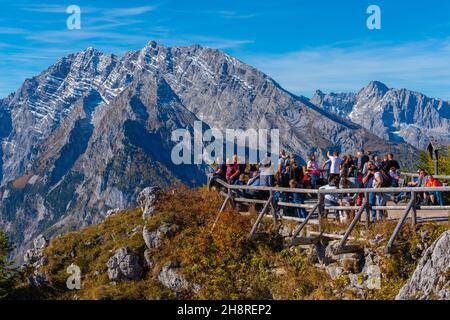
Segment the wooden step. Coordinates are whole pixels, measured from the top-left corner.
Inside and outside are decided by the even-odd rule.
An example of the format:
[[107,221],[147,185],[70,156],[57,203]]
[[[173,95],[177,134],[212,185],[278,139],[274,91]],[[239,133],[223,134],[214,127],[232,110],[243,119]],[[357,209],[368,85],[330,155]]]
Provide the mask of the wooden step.
[[297,237],[293,239],[291,239],[290,244],[290,246],[305,245],[310,245],[318,243],[320,241],[320,237]]
[[334,254],[338,255],[342,254],[351,253],[361,252],[362,250],[363,249],[359,246],[353,245],[345,245],[347,246],[339,247],[335,248],[333,251]]

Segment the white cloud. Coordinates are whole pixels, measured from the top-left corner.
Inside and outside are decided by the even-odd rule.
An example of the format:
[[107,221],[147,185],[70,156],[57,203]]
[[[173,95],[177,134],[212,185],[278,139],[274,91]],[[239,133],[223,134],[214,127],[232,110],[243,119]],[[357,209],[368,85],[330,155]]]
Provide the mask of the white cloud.
[[293,93],[311,96],[317,88],[327,92],[340,92],[357,91],[367,84],[370,80],[379,80],[391,87],[402,87],[422,92],[429,95],[450,100],[450,40],[426,40],[428,41],[392,45],[385,43],[354,45],[345,48],[336,46],[313,48],[300,51],[276,55],[260,55],[243,57],[243,60],[270,75],[285,88]]
[[142,6],[140,7],[120,8],[116,8],[110,9],[105,11],[105,15],[108,16],[121,16],[119,17],[134,16],[139,15],[156,10],[158,6]]
[[259,13],[247,13],[243,14],[232,11],[219,11],[219,14],[222,18],[227,19],[250,19],[256,17],[260,15]]
[[[158,6],[155,5],[151,6],[127,7],[118,7],[108,8],[98,7],[84,6],[80,6],[82,14],[89,13],[99,13],[103,16],[110,17],[126,17],[139,15],[156,10]],[[66,13],[67,5],[43,4],[30,4],[19,4],[18,6],[21,10],[33,12],[46,13]]]

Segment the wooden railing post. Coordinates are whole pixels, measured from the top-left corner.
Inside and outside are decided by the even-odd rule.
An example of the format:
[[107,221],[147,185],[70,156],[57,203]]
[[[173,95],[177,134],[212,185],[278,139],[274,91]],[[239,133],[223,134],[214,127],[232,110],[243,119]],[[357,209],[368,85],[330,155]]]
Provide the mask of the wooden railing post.
[[412,208],[415,203],[415,197],[412,195],[411,199],[408,205],[405,210],[403,215],[396,226],[395,229],[388,242],[385,252],[388,253],[392,252],[393,247],[395,239],[396,239],[402,227],[406,220],[408,215]]
[[232,193],[231,189],[228,189],[227,197],[225,199],[218,213],[211,229],[210,234],[213,232],[219,219],[221,214],[225,209],[227,204],[231,201],[232,197]]
[[339,248],[342,249],[345,245],[351,233],[356,225],[360,219],[365,209],[368,200],[366,197],[362,205],[358,211],[350,225],[346,231],[339,245]]
[[207,190],[210,191],[211,191],[211,184],[212,176],[213,175],[209,174],[207,176]]
[[415,227],[417,223],[417,201],[416,194],[415,192],[411,192],[412,206],[412,223],[413,227]]
[[364,199],[367,199],[367,201],[362,203],[362,206],[365,202],[365,207],[364,209],[366,213],[366,219],[365,223],[366,229],[368,229],[370,225],[370,204],[368,200],[368,197],[369,195],[366,191],[364,194]]
[[272,215],[274,226],[275,227],[277,226],[278,222],[278,214],[276,206],[274,194],[273,190],[270,190],[270,195],[269,199],[271,199],[270,202],[271,209],[272,211]]
[[317,206],[318,214],[319,232],[322,232],[323,230],[322,222],[325,215],[325,200],[324,195],[319,189],[318,194],[318,199]]
[[[291,242],[291,246],[294,245],[295,239],[300,233],[309,221],[313,215],[316,210],[317,210],[319,206],[319,202],[311,211],[301,224],[295,229],[292,235]],[[319,221],[319,229],[320,227],[320,219]],[[323,230],[319,230],[320,233]],[[320,218],[320,213],[319,216]]]
[[262,219],[271,205],[271,203],[273,199],[272,195],[270,195],[269,199],[268,199],[256,220],[248,236],[249,241],[251,239],[252,239],[257,230],[260,223]]

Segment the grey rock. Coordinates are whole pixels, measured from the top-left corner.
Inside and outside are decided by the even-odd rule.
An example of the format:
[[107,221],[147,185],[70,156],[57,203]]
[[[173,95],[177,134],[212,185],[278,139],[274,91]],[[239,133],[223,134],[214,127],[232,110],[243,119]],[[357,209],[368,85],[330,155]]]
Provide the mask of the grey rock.
[[39,272],[35,272],[31,278],[29,280],[29,284],[34,287],[40,287],[45,285],[48,284],[48,278],[46,274]]
[[311,263],[316,264],[320,264],[324,262],[325,260],[325,256],[326,246],[321,242],[320,242],[313,245],[308,246],[308,247],[306,251],[308,259]]
[[117,209],[112,209],[108,210],[105,216],[106,218],[112,216],[116,215],[118,213],[121,211],[122,211],[122,209],[116,208]]
[[149,269],[153,269],[153,268],[155,265],[155,263],[152,257],[150,249],[146,249],[144,252],[144,257],[146,264],[146,265]]
[[401,289],[396,297],[397,300],[422,300],[435,299],[450,300],[450,280],[448,276],[450,269],[450,231],[447,231],[440,236],[425,252],[419,262],[412,276],[408,281]]
[[43,235],[39,235],[38,237],[33,240],[34,249],[37,250],[42,250],[47,246],[48,242],[48,241]]
[[147,187],[140,193],[137,199],[139,206],[143,212],[143,219],[146,219],[155,213],[155,206],[160,188],[156,187]]
[[48,264],[48,260],[44,253],[45,249],[48,245],[48,240],[44,236],[40,235],[33,240],[33,248],[26,251],[23,260],[25,265],[33,267],[33,274],[28,280],[30,285],[35,287],[39,287],[44,285],[48,283],[48,277],[45,273],[41,271],[42,267]]
[[189,284],[179,273],[179,268],[175,267],[169,262],[164,265],[160,272],[158,276],[158,281],[164,286],[176,292],[188,289]]
[[356,288],[363,289],[364,287],[364,282],[360,283],[360,282],[358,274],[348,274],[348,275],[350,282],[350,286]]
[[133,228],[133,230],[130,230],[132,231],[128,233],[129,238],[131,238],[137,234],[140,233],[141,227],[139,226],[135,226],[137,227]]
[[147,247],[147,248],[152,249],[158,248],[162,245],[164,237],[169,237],[173,236],[173,233],[171,229],[169,224],[163,223],[162,225],[158,227],[156,231],[150,231],[145,225],[143,228],[143,235],[144,241]]
[[289,226],[285,224],[281,224],[279,228],[278,233],[281,237],[286,238],[290,237],[292,234],[292,230]]
[[328,273],[332,280],[336,280],[337,279],[342,275],[343,275],[345,271],[344,268],[343,268],[337,264],[330,264],[325,267],[326,272]]
[[381,234],[377,234],[375,237],[375,238],[369,240],[369,244],[372,246],[376,246],[381,243],[384,239],[382,235]]
[[361,272],[363,265],[364,261],[364,257],[361,252],[341,254],[335,254],[335,251],[340,242],[336,240],[334,241],[330,241],[325,249],[324,262],[326,264],[332,264],[337,263],[341,267],[348,273],[357,273]]
[[48,244],[48,240],[42,235],[37,236],[33,241],[33,248],[26,251],[24,255],[23,260],[25,264],[34,264],[37,262],[42,261],[42,259],[45,259],[44,255],[44,251]]
[[114,255],[108,260],[107,264],[108,272],[108,276],[110,280],[138,280],[141,276],[142,272],[142,268],[139,263],[139,257],[135,255],[129,247],[125,247],[117,250]]
[[29,264],[34,262],[35,257],[34,254],[34,250],[30,249],[26,251],[23,258],[25,264]]

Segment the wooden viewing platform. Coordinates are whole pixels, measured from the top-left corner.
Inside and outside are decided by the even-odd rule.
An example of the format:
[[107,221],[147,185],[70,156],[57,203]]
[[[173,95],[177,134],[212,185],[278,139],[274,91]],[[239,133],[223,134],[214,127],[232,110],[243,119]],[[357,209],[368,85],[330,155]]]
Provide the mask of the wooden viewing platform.
[[[220,179],[214,181],[223,187],[226,192],[222,191],[220,193],[225,199],[214,222],[211,233],[214,229],[216,224],[228,204],[234,206],[238,203],[258,204],[263,206],[247,238],[253,239],[263,218],[270,217],[276,227],[281,220],[299,222],[290,239],[290,245],[294,245],[306,243],[313,243],[321,237],[326,237],[341,240],[335,254],[351,252],[354,246],[346,246],[352,232],[358,223],[364,222],[367,229],[370,224],[371,210],[378,210],[401,211],[402,213],[392,220],[399,220],[384,250],[389,253],[396,249],[394,243],[409,215],[413,226],[422,223],[437,221],[441,222],[449,220],[450,205],[422,206],[417,204],[417,195],[424,192],[440,192],[445,193],[450,192],[450,186],[428,188],[424,187],[396,187],[371,189],[363,188],[321,190],[315,189],[303,189],[276,187],[237,185],[231,185]],[[352,210],[356,212],[354,217],[344,234],[336,234],[324,233],[322,223],[328,216],[329,211],[340,211],[343,210]],[[368,201],[370,193],[398,194],[403,192],[409,194],[409,199],[407,205],[396,205],[388,204],[384,206],[371,206]],[[325,194],[365,194],[361,206],[325,206]],[[275,192],[290,193],[297,193],[318,197],[303,204],[290,203],[275,200]],[[281,215],[278,209],[282,207],[304,208],[307,212],[305,219]],[[310,232],[316,239],[309,237],[298,237],[307,225],[314,225],[319,227],[319,232]],[[426,211],[431,212],[441,211],[446,216],[421,218],[417,212]],[[239,196],[240,191],[260,191],[261,196],[256,199]],[[211,177],[208,177],[208,189],[211,190]],[[450,176],[439,176],[443,179],[450,179]],[[403,174],[407,176],[416,176],[413,174]]]

